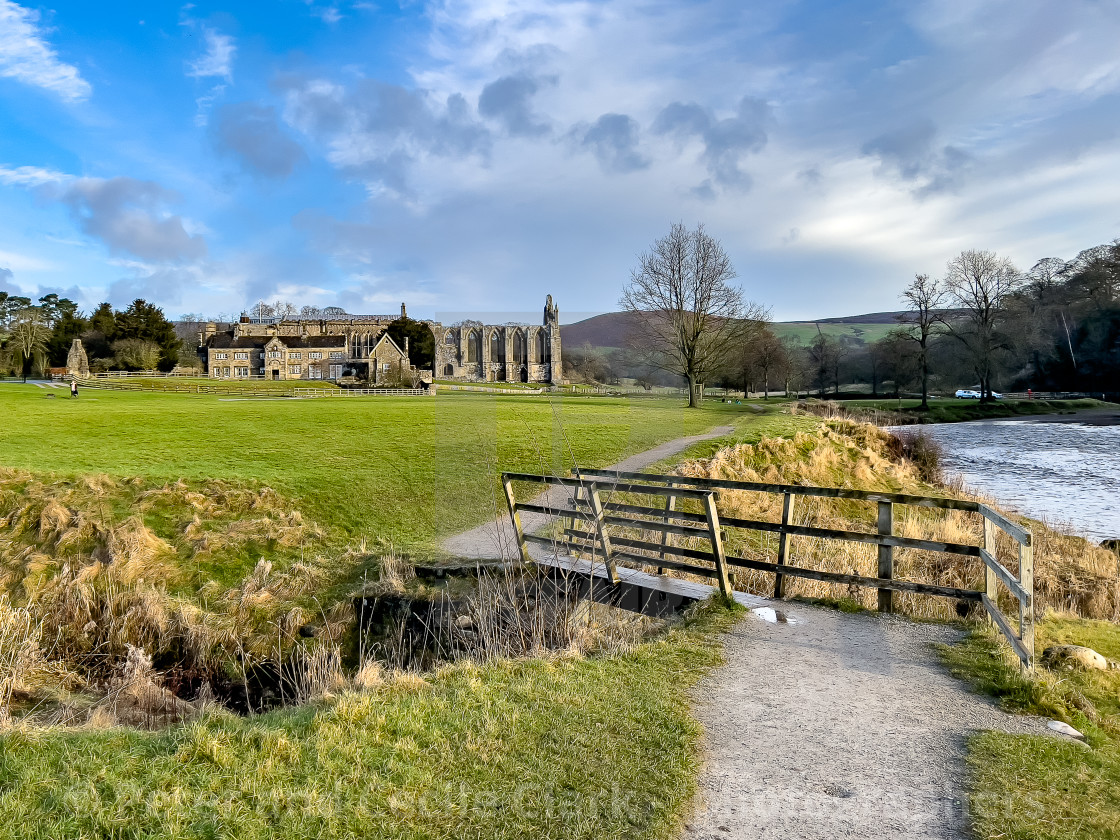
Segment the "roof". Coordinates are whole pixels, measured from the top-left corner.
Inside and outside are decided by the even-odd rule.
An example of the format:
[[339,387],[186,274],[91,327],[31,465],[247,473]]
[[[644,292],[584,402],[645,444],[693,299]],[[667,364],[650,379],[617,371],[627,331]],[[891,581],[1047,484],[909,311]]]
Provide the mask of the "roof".
[[[232,332],[221,332],[209,337],[206,341],[206,347],[213,349],[262,349],[272,340],[274,336],[243,336],[234,338]],[[275,336],[277,340],[289,349],[322,348],[346,348],[346,337],[341,335],[302,336]]]

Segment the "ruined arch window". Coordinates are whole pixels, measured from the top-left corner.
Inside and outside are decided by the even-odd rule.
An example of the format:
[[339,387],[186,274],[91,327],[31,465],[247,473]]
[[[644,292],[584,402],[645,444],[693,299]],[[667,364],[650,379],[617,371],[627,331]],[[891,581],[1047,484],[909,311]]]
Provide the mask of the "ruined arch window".
[[447,377],[454,377],[454,369],[453,365],[449,364],[444,367],[444,375]]
[[496,330],[491,334],[490,347],[490,361],[496,363],[505,363],[505,344],[499,332]]
[[456,339],[453,331],[448,331],[445,337],[445,344],[453,347],[456,343]]
[[537,335],[537,346],[539,363],[548,364],[551,360],[550,344],[548,340],[548,336],[546,330],[540,330]]
[[513,359],[514,363],[520,365],[526,363],[526,341],[524,333],[519,329],[515,334],[513,340]]
[[480,361],[480,343],[481,337],[477,331],[472,330],[468,336],[467,345],[467,363],[476,363]]

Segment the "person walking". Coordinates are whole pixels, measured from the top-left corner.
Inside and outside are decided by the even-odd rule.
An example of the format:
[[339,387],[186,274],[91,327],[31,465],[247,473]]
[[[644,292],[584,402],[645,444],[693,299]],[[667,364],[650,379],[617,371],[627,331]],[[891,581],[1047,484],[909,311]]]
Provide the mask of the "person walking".
[[72,398],[78,398],[78,387],[76,379],[72,379],[70,385],[70,392]]

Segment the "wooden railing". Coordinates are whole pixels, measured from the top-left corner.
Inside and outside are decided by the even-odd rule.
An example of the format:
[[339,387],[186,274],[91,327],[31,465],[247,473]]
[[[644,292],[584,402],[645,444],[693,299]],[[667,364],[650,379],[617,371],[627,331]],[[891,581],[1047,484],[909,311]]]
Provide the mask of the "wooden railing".
[[429,394],[429,390],[421,388],[395,388],[373,389],[344,388],[336,389],[305,388],[293,388],[292,394],[301,398],[312,397],[348,397],[371,396],[424,396]]
[[[503,472],[503,485],[522,557],[529,563],[528,543],[573,549],[601,560],[612,583],[618,582],[616,563],[621,560],[657,568],[659,573],[672,570],[715,578],[722,593],[732,594],[730,566],[774,573],[774,598],[782,597],[786,576],[877,589],[879,611],[893,612],[893,592],[907,592],[979,603],[1013,648],[1025,668],[1034,667],[1033,553],[1031,533],[983,503],[965,500],[870,491],[596,470],[578,470],[578,478]],[[983,591],[898,579],[894,572],[894,551],[897,547],[979,558],[986,568]],[[983,517],[983,545],[969,545],[899,536],[894,533],[894,510],[896,505],[973,512]],[[790,564],[789,538],[812,537],[877,545],[877,569],[874,577],[806,568]],[[870,501],[877,504],[876,529],[873,533],[794,524],[790,519],[796,496]],[[716,504],[717,493],[729,490],[782,495],[782,520],[776,522],[720,516]],[[779,534],[776,562],[729,555],[725,552],[723,530],[740,529]],[[563,507],[516,501],[512,482],[560,486],[573,491]],[[566,520],[560,537],[524,533],[519,512],[532,512]],[[996,546],[996,530],[1003,531],[1018,547],[1018,570],[1015,574],[998,560]],[[996,599],[1001,585],[1018,601],[1018,633],[1000,609]],[[647,496],[663,500],[661,508],[602,500],[603,493]],[[661,533],[659,543],[610,533],[609,526]],[[671,536],[696,538],[708,543],[706,551],[672,544]],[[676,500],[694,499],[702,512],[676,510]]]

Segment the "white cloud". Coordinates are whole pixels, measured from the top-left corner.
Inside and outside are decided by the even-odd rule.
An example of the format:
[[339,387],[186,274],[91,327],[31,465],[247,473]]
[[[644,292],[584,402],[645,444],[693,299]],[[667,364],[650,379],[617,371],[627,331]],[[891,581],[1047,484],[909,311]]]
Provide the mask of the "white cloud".
[[188,75],[197,78],[218,77],[228,79],[232,79],[232,64],[236,51],[236,45],[232,36],[221,33],[209,27],[203,27],[202,31],[207,47],[207,51],[189,65]]
[[77,68],[59,60],[57,53],[44,39],[37,11],[20,6],[10,0],[0,0],[0,76],[13,78],[24,83],[50,91],[68,102],[82,101],[90,97],[91,87],[81,76]]
[[70,180],[71,176],[61,172],[33,166],[23,166],[12,168],[0,165],[0,183],[11,186],[28,187],[35,187],[47,184],[58,183]]

